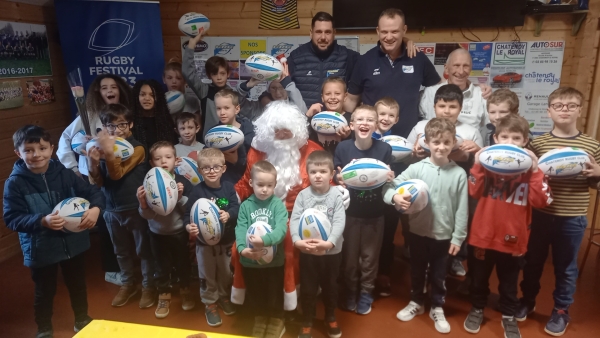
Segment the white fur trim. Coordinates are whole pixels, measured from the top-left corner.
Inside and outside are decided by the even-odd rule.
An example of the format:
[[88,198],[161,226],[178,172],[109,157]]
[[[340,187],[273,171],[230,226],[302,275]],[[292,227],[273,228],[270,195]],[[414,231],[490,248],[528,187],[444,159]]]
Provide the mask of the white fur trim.
[[235,304],[241,305],[243,304],[245,299],[245,295],[246,289],[240,289],[233,287],[232,286],[231,301],[231,302]]
[[290,292],[289,293],[284,291],[284,310],[287,311],[291,311],[297,308],[297,298],[298,300],[297,294],[295,289],[294,291]]

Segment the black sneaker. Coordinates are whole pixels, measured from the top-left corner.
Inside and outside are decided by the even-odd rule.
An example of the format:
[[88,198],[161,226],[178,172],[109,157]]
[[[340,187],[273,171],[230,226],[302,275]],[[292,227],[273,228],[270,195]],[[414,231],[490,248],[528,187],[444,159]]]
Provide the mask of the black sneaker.
[[391,287],[388,283],[387,285],[381,286],[379,288],[379,295],[382,297],[387,297],[391,296],[392,292],[391,291]]
[[479,332],[483,319],[483,310],[481,309],[472,308],[469,313],[464,323],[464,328],[467,332],[475,334]]
[[229,316],[235,314],[236,312],[235,305],[231,303],[231,301],[225,298],[220,298],[217,302],[219,306],[225,315]]
[[312,327],[310,326],[303,326],[298,336],[298,338],[312,338]]
[[86,326],[93,320],[91,317],[87,316],[84,320],[78,321],[75,322],[74,327],[74,332],[77,333],[83,329]]
[[450,274],[454,276],[459,276],[461,277],[466,275],[466,271],[462,263],[459,259],[450,259]]
[[546,325],[544,329],[547,334],[554,336],[562,336],[565,332],[569,323],[570,317],[567,310],[562,310],[553,309],[550,319]]
[[218,312],[218,305],[216,304],[211,304],[206,306],[205,310],[205,314],[207,321],[208,325],[214,327],[219,326],[223,323],[222,322],[221,318]]
[[47,329],[49,330],[38,330],[37,335],[36,333],[36,338],[53,338],[53,330],[51,329]]
[[528,315],[535,311],[535,305],[531,306],[526,305],[526,304],[521,301],[514,316],[517,321],[522,322],[520,321],[525,321]]
[[521,335],[518,327],[517,322],[514,317],[508,318],[503,317],[502,320],[502,325],[504,329],[504,337],[507,338],[521,338]]
[[338,338],[342,336],[342,333],[338,325],[337,321],[333,320],[335,321],[325,321],[325,325],[327,330],[328,336],[331,338]]

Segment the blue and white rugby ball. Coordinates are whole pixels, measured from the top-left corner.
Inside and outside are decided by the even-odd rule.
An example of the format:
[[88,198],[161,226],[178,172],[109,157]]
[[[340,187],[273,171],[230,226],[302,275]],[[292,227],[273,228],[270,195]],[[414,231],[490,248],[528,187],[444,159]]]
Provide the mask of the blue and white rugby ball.
[[258,53],[260,54],[254,54],[246,59],[245,66],[248,70],[253,78],[264,81],[269,81],[273,80],[278,79],[283,71],[283,67],[278,59],[268,54]]
[[154,167],[147,172],[144,179],[143,184],[146,194],[146,200],[149,207],[159,215],[165,216],[171,213],[177,204],[178,198],[178,193],[177,184],[173,176],[168,172],[162,168],[158,167]]
[[510,144],[496,144],[484,149],[479,156],[479,160],[482,166],[487,170],[495,174],[508,176],[521,174],[526,172],[532,167],[532,160],[528,153],[520,147]]
[[179,113],[184,109],[186,103],[184,94],[178,91],[168,91],[165,95],[167,103],[168,111],[169,109],[170,114],[174,114]]
[[[114,137],[115,141],[115,144],[113,148],[113,152],[115,157],[119,157],[123,161],[127,160],[133,155],[134,151],[134,147],[126,140],[120,137]],[[86,152],[89,152],[89,149],[93,146],[98,147],[97,139],[93,139],[88,141],[86,145]]]
[[200,242],[206,245],[214,245],[218,244],[224,231],[224,226],[220,221],[219,207],[211,201],[205,198],[200,198],[193,204],[190,215],[190,222],[198,226],[199,233],[197,237]]
[[331,233],[332,226],[327,215],[320,211],[314,208],[307,208],[303,213],[300,218],[299,225],[299,235],[302,240],[311,239],[317,239],[327,241]]
[[205,146],[209,148],[216,148],[222,151],[226,151],[235,149],[242,143],[244,142],[244,135],[242,131],[238,128],[234,126],[230,125],[219,125],[212,128],[206,133],[205,138]]
[[336,112],[325,111],[317,114],[312,118],[311,122],[311,126],[317,133],[324,134],[335,134],[340,128],[348,126],[348,124],[344,116]]
[[190,37],[194,37],[198,35],[200,28],[204,28],[203,34],[206,34],[210,27],[210,21],[207,17],[199,13],[191,12],[183,15],[180,19],[178,23],[178,27],[181,32],[186,35]]
[[81,223],[81,220],[85,211],[89,209],[90,202],[83,198],[77,197],[72,197],[64,200],[55,206],[52,213],[58,211],[58,216],[62,217],[65,221],[63,228],[63,232],[80,232],[84,230],[78,228]]
[[367,158],[353,160],[340,171],[345,185],[349,188],[357,190],[371,190],[379,187],[386,183],[388,173],[391,169],[383,162],[375,159]]
[[392,149],[392,162],[396,163],[401,161],[407,157],[411,155],[414,145],[407,140],[403,137],[394,135],[389,135],[381,138],[382,141],[389,144]]
[[538,165],[539,169],[545,174],[553,178],[570,178],[578,176],[585,167],[585,163],[589,163],[590,160],[587,152],[579,148],[569,147],[564,147],[566,148],[555,149],[548,152],[539,158]]
[[[429,154],[430,150],[429,146],[425,143],[425,134],[421,134],[418,140],[419,145],[427,152],[428,152]],[[459,149],[463,142],[463,138],[458,134],[454,135],[456,136],[457,141],[455,145],[452,150],[453,151],[455,151]]]
[[401,212],[405,214],[411,214],[419,212],[423,210],[429,203],[429,188],[427,184],[423,181],[418,179],[411,179],[401,183],[395,187],[397,194],[402,195],[408,192],[411,196],[411,203],[410,207],[406,210]]
[[[263,221],[257,221],[251,225],[248,229],[246,239],[246,246],[251,249],[253,248],[249,241],[249,235],[255,235],[261,237],[268,233],[273,232],[271,226],[267,223]],[[262,257],[256,262],[260,265],[263,265],[271,263],[277,251],[277,246],[271,246],[267,247],[262,247]]]
[[75,153],[79,155],[83,155],[81,151],[86,149],[86,145],[88,141],[87,137],[86,136],[85,131],[81,130],[78,132],[72,137],[71,142],[71,148]]
[[175,168],[175,173],[184,177],[194,186],[198,184],[203,181],[203,179],[198,170],[198,166],[196,161],[189,157],[181,157],[181,161]]

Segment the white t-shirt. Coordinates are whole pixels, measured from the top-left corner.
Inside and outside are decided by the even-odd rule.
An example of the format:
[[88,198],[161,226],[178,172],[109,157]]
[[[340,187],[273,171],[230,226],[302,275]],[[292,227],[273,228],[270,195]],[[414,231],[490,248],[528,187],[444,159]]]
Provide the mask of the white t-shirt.
[[176,152],[176,156],[180,157],[184,156],[185,157],[190,157],[194,159],[198,159],[197,158],[196,152],[202,150],[205,146],[205,145],[201,143],[196,141],[193,145],[190,146],[181,144],[176,144],[175,146]]
[[[471,126],[457,121],[456,126],[456,133],[461,136],[465,140],[470,140],[476,143],[479,147],[483,147],[483,140],[479,131]],[[419,121],[411,131],[407,139],[410,143],[414,144],[417,142],[417,138],[419,134],[424,134],[424,130],[426,125],[429,121],[427,120]]]

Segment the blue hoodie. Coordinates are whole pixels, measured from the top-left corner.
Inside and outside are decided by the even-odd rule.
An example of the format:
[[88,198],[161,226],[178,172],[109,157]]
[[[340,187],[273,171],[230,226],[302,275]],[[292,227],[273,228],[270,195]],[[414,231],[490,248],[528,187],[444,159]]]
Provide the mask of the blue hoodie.
[[90,203],[90,208],[98,207],[102,210],[105,206],[104,197],[99,188],[89,184],[79,177],[71,170],[67,169],[57,160],[50,160],[48,170],[43,174],[32,173],[27,167],[23,160],[19,159],[15,164],[11,174],[5,183],[3,198],[4,198],[4,218],[7,228],[19,233],[19,238],[24,257],[24,265],[33,268],[42,267],[69,259],[85,251],[90,248],[89,232],[69,233],[53,230],[42,226],[42,220],[46,215],[51,214],[55,206],[64,199],[71,197],[79,197],[87,199]]

